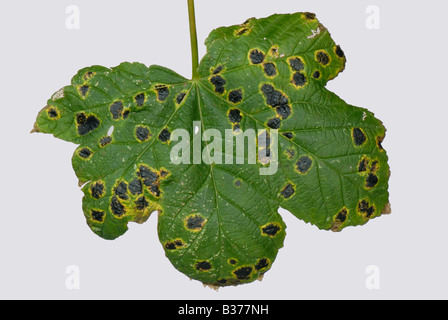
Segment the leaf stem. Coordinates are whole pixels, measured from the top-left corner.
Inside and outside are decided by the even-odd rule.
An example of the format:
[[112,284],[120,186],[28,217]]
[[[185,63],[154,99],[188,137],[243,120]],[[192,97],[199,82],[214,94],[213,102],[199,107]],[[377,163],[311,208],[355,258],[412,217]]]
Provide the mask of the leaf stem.
[[192,76],[193,80],[198,79],[199,79],[199,74],[198,69],[199,63],[198,48],[198,44],[196,28],[195,10],[194,5],[194,0],[188,0],[189,21],[190,29],[190,40],[191,44],[192,62]]

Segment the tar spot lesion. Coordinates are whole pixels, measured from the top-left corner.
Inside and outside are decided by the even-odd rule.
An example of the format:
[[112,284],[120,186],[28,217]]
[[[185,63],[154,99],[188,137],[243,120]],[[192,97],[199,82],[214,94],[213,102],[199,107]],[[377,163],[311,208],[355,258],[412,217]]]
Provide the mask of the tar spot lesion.
[[244,266],[246,267],[241,267],[232,272],[239,280],[248,280],[250,277],[253,271],[253,267],[251,266]]
[[234,265],[238,264],[238,260],[235,258],[230,258],[228,261],[229,264]]
[[267,125],[269,128],[274,129],[279,129],[282,123],[280,118],[279,117],[275,117],[268,120]]
[[212,265],[210,261],[206,261],[206,260],[204,261],[197,261],[194,266],[195,269],[202,272],[207,272],[211,270],[212,269]]
[[224,94],[225,90],[226,80],[220,75],[216,75],[210,78],[210,80],[211,84],[214,86],[215,90],[215,92],[220,94]]
[[254,49],[249,52],[249,58],[252,64],[256,64],[255,65],[263,63],[265,58],[265,54],[260,50],[256,49]]
[[290,140],[292,140],[294,136],[294,134],[290,132],[285,132],[281,134],[286,138]]
[[240,111],[241,110],[235,109],[230,109],[228,112],[228,118],[230,122],[234,124],[238,124],[242,122],[243,117]]
[[280,193],[281,195],[284,199],[288,199],[292,197],[295,193],[295,185],[291,183],[288,183],[282,190]]
[[222,72],[224,69],[223,65],[218,65],[217,67],[213,69],[212,67],[211,72],[214,75],[216,75]]
[[268,62],[263,64],[263,68],[264,72],[267,77],[272,78],[276,77],[278,73],[277,70],[275,63],[271,62]]
[[185,244],[183,240],[181,239],[177,239],[169,241],[168,241],[163,245],[166,250],[172,251],[180,249],[185,247]]
[[146,95],[145,93],[141,93],[137,95],[134,98],[134,100],[138,108],[139,106],[139,108],[143,107],[146,101]]
[[160,176],[158,172],[152,169],[145,165],[141,165],[138,170],[137,172],[137,176],[143,181],[143,184],[147,187],[149,191],[154,197],[159,198],[161,194],[160,187]]
[[252,28],[244,27],[236,30],[235,29],[235,33],[234,33],[236,37],[239,37],[243,35],[248,35],[250,33],[251,29]]
[[321,72],[317,70],[315,71],[314,71],[313,75],[312,75],[314,79],[318,80],[318,78],[319,80],[321,76]]
[[316,14],[308,12],[304,13],[303,12],[302,16],[305,20],[310,21],[315,21],[316,19]]
[[357,147],[361,146],[365,144],[367,140],[367,137],[363,130],[360,128],[353,128],[352,131],[352,138],[355,145]]
[[349,212],[347,208],[345,207],[344,206],[334,217],[334,219],[333,224],[331,228],[332,231],[336,232],[340,231],[343,225],[348,219]]
[[113,120],[117,120],[123,117],[124,107],[123,102],[121,101],[115,101],[110,105],[109,110],[111,114]]
[[80,95],[82,99],[86,99],[88,94],[90,90],[90,87],[88,85],[84,84],[79,86],[77,87],[79,88],[77,88]]
[[120,201],[118,197],[119,196],[114,195],[111,200],[110,207],[112,213],[115,217],[119,218],[123,217],[126,213],[126,211],[125,207]]
[[369,166],[370,160],[367,156],[364,156],[360,161],[358,165],[358,171],[359,173],[363,173],[367,171]]
[[271,222],[261,227],[261,231],[262,235],[272,237],[274,237],[279,234],[279,233],[282,229],[281,225],[279,223],[275,222]]
[[140,125],[138,126],[137,126],[135,131],[135,135],[138,141],[143,142],[147,141],[150,139],[151,135],[150,130],[147,126]]
[[166,128],[162,130],[158,138],[160,142],[165,143],[169,141],[171,137],[171,132]]
[[155,88],[157,94],[157,98],[159,102],[163,102],[164,101],[168,98],[170,93],[169,90],[168,86],[164,85],[156,85]]
[[176,103],[179,105],[183,102],[187,94],[185,92],[181,92],[177,95],[176,99]]
[[143,211],[147,208],[148,208],[150,204],[144,196],[143,196],[139,198],[135,201],[135,209],[138,211]]
[[59,109],[53,106],[49,106],[46,111],[47,111],[47,115],[50,120],[57,120],[61,118],[61,115]]
[[93,183],[90,185],[90,191],[91,197],[95,199],[99,199],[104,196],[105,188],[104,182],[102,181],[98,181]]
[[300,157],[296,164],[295,169],[299,174],[304,175],[308,173],[312,167],[313,161],[309,156],[304,156]]
[[336,55],[340,58],[344,58],[345,56],[344,52],[338,44],[337,46],[335,46],[334,50]]
[[85,81],[87,81],[91,79],[95,74],[96,76],[96,72],[88,71],[83,75],[84,82]]
[[385,138],[385,135],[381,135],[383,136],[378,136],[376,139],[376,144],[378,148],[380,151],[384,151],[384,149],[382,145],[383,142]]
[[255,269],[258,271],[265,271],[271,264],[270,260],[267,258],[260,258],[255,265]]
[[331,58],[328,53],[324,50],[317,50],[315,53],[315,59],[317,62],[323,66],[327,66],[330,64],[331,60]]
[[104,136],[106,137],[102,137],[99,141],[99,144],[101,148],[103,148],[108,145],[112,143],[112,137],[110,136]]
[[284,152],[284,153],[290,161],[291,160],[295,157],[296,153],[296,150],[292,147],[287,149]]
[[243,183],[241,179],[235,179],[234,184],[234,185],[236,188],[240,188],[241,187]]
[[92,220],[98,223],[103,223],[105,220],[105,212],[100,210],[94,209],[95,210],[91,210],[90,215],[91,213],[91,220]]
[[289,105],[289,99],[284,93],[279,90],[276,90],[272,85],[268,84],[263,84],[260,89],[264,96],[268,105],[276,109],[276,113],[283,119],[287,118],[292,114],[292,110]]
[[78,134],[82,136],[87,134],[93,131],[99,127],[101,122],[100,121],[96,115],[88,115],[88,116],[84,113],[78,113],[76,116],[76,123]]
[[303,70],[304,70],[305,64],[302,58],[300,57],[292,57],[288,59],[288,61],[290,68],[294,71],[299,72]]
[[129,191],[134,195],[139,195],[143,193],[143,187],[142,182],[140,179],[136,178],[129,183]]
[[114,194],[122,200],[127,200],[129,199],[128,192],[128,184],[124,181],[120,181],[114,188]]
[[270,57],[277,58],[279,57],[279,48],[276,44],[275,46],[272,46],[269,51],[268,54]]
[[243,90],[241,89],[238,89],[230,91],[228,96],[228,100],[234,104],[236,104],[240,103],[243,99]]
[[184,227],[188,230],[194,232],[200,232],[204,227],[208,220],[201,215],[199,214],[192,214],[184,219]]
[[365,187],[368,189],[371,189],[378,185],[379,180],[378,176],[374,173],[372,172],[370,173],[369,173],[366,179]]
[[362,200],[358,203],[357,212],[358,210],[358,214],[362,215],[365,219],[371,219],[374,215],[376,210],[375,206],[370,204],[367,200]]
[[83,160],[90,160],[93,154],[93,152],[90,148],[86,147],[82,147],[84,148],[80,148],[77,153],[79,157]]
[[292,75],[291,83],[292,82],[296,87],[300,88],[304,87],[308,82],[308,80],[306,76],[302,73],[301,72],[297,72]]

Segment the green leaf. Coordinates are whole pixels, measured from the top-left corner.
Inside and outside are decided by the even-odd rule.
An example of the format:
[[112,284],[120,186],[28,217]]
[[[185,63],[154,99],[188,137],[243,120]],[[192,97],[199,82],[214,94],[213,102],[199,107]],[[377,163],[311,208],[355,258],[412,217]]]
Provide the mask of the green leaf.
[[[304,221],[325,230],[339,231],[348,226],[357,226],[390,211],[388,200],[388,184],[389,170],[386,153],[381,145],[385,135],[385,127],[369,110],[349,105],[324,86],[344,70],[346,59],[342,50],[331,38],[326,28],[311,13],[295,13],[248,20],[243,24],[214,30],[206,41],[207,53],[199,65],[199,79],[188,80],[168,69],[158,66],[147,67],[138,63],[124,63],[112,69],[96,66],[80,70],[70,85],[57,92],[38,115],[34,131],[52,134],[56,137],[79,145],[73,156],[73,166],[84,191],[83,210],[88,224],[95,233],[106,239],[114,239],[125,233],[129,222],[144,223],[153,211],[158,211],[158,231],[160,241],[173,265],[188,276],[213,286],[232,285],[254,281],[270,269],[284,240],[286,227],[278,211],[280,206]],[[206,163],[220,154],[216,148],[213,154],[205,152],[201,161],[174,165],[171,156],[172,149],[180,144],[173,135],[176,129],[184,129],[192,139],[186,145],[193,157],[196,139],[209,129],[216,129],[224,138],[226,130],[232,130],[234,137],[250,131],[267,130],[273,141],[278,129],[278,148],[268,147],[273,156],[278,155],[278,162],[266,162],[261,158],[251,165],[249,155],[239,159],[237,153],[225,149],[223,157],[229,156],[233,164]],[[279,166],[271,175],[262,175],[259,170]],[[217,146],[211,139],[203,142],[201,148]],[[237,164],[237,160],[244,160],[245,164]]]

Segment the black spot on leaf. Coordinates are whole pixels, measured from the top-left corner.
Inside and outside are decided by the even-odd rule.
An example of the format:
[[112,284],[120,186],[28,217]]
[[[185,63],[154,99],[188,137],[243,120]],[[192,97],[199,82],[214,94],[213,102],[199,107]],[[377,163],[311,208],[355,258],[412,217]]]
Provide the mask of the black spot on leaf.
[[307,12],[305,13],[304,14],[305,19],[311,21],[316,19],[316,14]]
[[268,236],[273,237],[277,235],[281,229],[281,227],[276,223],[268,223],[268,224],[262,227],[262,232],[263,234]]
[[303,70],[304,68],[304,64],[301,58],[297,57],[296,57],[289,59],[289,64],[292,70],[294,71],[298,71],[298,72]]
[[122,117],[123,113],[123,104],[121,101],[117,101],[110,105],[110,112],[114,120],[117,120]]
[[122,217],[126,212],[125,207],[122,205],[117,196],[113,196],[110,207],[113,214],[117,217]]
[[170,140],[171,134],[171,132],[167,129],[163,129],[161,133],[159,135],[159,137],[158,137],[161,142],[164,143]]
[[277,71],[276,67],[274,63],[268,62],[270,63],[265,63],[263,67],[264,69],[265,74],[269,77],[275,77],[277,75]]
[[312,165],[312,159],[308,156],[303,156],[297,161],[296,165],[297,171],[301,174],[307,174],[310,169]]
[[89,91],[90,87],[87,85],[82,85],[78,87],[78,90],[80,94],[83,98],[85,98]]
[[370,189],[375,187],[378,184],[379,180],[378,176],[377,175],[373,173],[369,173],[369,175],[367,177],[365,186]]
[[159,182],[159,177],[158,173],[153,171],[149,168],[146,166],[141,166],[138,171],[137,174],[143,181],[146,186],[151,186]]
[[282,105],[276,108],[276,113],[284,120],[288,118],[291,114],[291,107],[287,105]]
[[219,74],[223,69],[223,67],[224,66],[220,65],[214,69],[212,73],[215,75]]
[[135,201],[135,208],[140,211],[142,211],[149,207],[149,203],[143,195],[142,197],[141,197]]
[[185,219],[185,226],[188,230],[192,231],[197,232],[202,230],[206,222],[206,219],[200,215],[199,214],[195,214],[190,216]]
[[129,199],[128,192],[128,186],[126,182],[123,181],[118,184],[118,185],[115,189],[115,193],[119,198],[123,200],[127,200]]
[[93,131],[99,127],[100,125],[100,121],[96,116],[92,115],[91,115],[87,117],[85,113],[78,113],[76,117],[77,126],[78,130],[78,134],[82,136],[87,134]]
[[49,118],[53,120],[59,118],[59,111],[54,107],[50,107],[49,109],[48,107],[47,113]]
[[218,75],[211,77],[210,81],[215,88],[215,92],[222,94],[225,92],[225,87],[226,81],[222,76]]
[[293,137],[293,133],[289,132],[286,132],[281,134],[288,139],[290,139],[290,141]]
[[238,262],[236,259],[232,258],[228,260],[229,264],[234,265],[236,265]]
[[299,72],[295,72],[292,79],[292,83],[297,87],[302,87],[306,85],[308,81],[305,75]]
[[157,93],[157,99],[162,102],[166,100],[169,96],[169,90],[167,86],[163,85],[157,85],[155,88],[155,89]]
[[93,151],[88,148],[83,148],[79,150],[78,154],[81,158],[86,159],[88,159],[93,153],[91,152]]
[[321,75],[320,71],[315,71],[313,74],[313,78],[318,79],[319,79]]
[[369,159],[365,157],[363,158],[362,158],[358,165],[358,172],[366,172],[368,167],[369,161]]
[[335,52],[338,57],[343,58],[344,58],[345,55],[344,52],[339,45],[335,47]]
[[262,84],[261,90],[264,95],[266,99],[267,104],[274,108],[279,106],[283,106],[288,104],[289,102],[288,98],[280,91],[276,90],[275,89],[272,85],[268,84],[264,84],[263,86]]
[[92,198],[99,199],[104,195],[105,188],[103,183],[101,182],[93,182],[90,187],[90,191]]
[[138,140],[143,142],[149,140],[150,136],[150,130],[146,127],[142,126],[138,126],[136,129],[136,136]]
[[181,104],[184,99],[186,95],[186,93],[185,92],[181,92],[181,94],[180,92],[176,98],[176,100],[177,104]]
[[361,214],[365,217],[369,219],[373,216],[375,212],[375,208],[374,206],[369,204],[369,202],[365,200],[361,200],[358,204],[358,209]]
[[105,212],[97,210],[91,210],[91,216],[92,220],[93,220],[100,223],[104,222],[105,214]]
[[364,132],[359,128],[353,128],[352,133],[352,137],[355,145],[358,146],[362,146],[367,140],[367,138]]
[[233,103],[234,104],[240,103],[243,99],[243,91],[240,89],[236,89],[238,90],[233,90],[229,92],[229,96],[228,97],[229,101]]
[[104,147],[112,142],[112,138],[110,136],[106,136],[106,137],[101,138],[99,142],[100,146],[103,147]]
[[323,50],[318,50],[315,55],[316,61],[320,64],[324,66],[327,66],[330,62],[330,58],[328,54]]
[[251,274],[253,270],[253,268],[251,267],[242,267],[238,269],[234,271],[233,270],[234,275],[240,280],[245,280],[249,279]]
[[249,56],[252,63],[253,64],[260,64],[264,61],[265,57],[264,53],[256,49],[255,49],[251,51]]
[[343,223],[347,220],[348,214],[348,212],[346,208],[343,208],[336,216],[335,220],[338,222]]
[[240,110],[236,109],[231,109],[229,112],[228,116],[231,123],[240,123],[242,120],[242,116]]
[[137,107],[143,107],[144,103],[145,103],[146,97],[144,93],[141,93],[137,95],[136,94],[135,99],[134,97]]
[[293,185],[291,184],[289,184],[285,186],[281,192],[281,195],[286,199],[287,199],[291,198],[294,194],[295,193],[295,189]]
[[267,124],[268,127],[272,129],[279,129],[281,125],[281,119],[277,117],[270,119]]
[[255,269],[258,271],[259,271],[268,267],[269,265],[269,260],[266,258],[261,258],[263,259],[259,259],[255,265]]
[[130,182],[129,187],[130,192],[134,195],[138,195],[143,193],[143,187],[142,183],[140,179],[135,178],[135,179]]
[[195,265],[195,269],[199,271],[204,272],[208,271],[212,269],[212,264],[208,261],[197,261]]

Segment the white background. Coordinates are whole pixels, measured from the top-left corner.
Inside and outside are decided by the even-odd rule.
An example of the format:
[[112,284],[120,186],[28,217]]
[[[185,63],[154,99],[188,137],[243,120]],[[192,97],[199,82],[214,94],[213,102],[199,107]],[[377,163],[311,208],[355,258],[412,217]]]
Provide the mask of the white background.
[[[338,234],[319,230],[298,220],[287,212],[281,212],[288,227],[285,244],[272,268],[261,282],[214,291],[176,271],[165,256],[157,237],[157,214],[153,215],[145,225],[131,224],[128,233],[120,239],[110,242],[100,239],[87,228],[81,207],[82,194],[71,166],[71,156],[77,146],[40,134],[29,134],[37,114],[55,91],[70,83],[71,77],[82,67],[98,64],[113,67],[124,61],[164,65],[187,77],[191,76],[190,50],[186,0],[149,1],[80,1],[18,1],[2,2],[0,12],[0,94],[1,99],[0,134],[0,299],[355,299],[448,299],[448,263],[447,142],[448,45],[446,39],[446,2],[431,0],[420,1],[344,0],[311,1],[279,0],[196,0],[198,32],[201,56],[205,53],[204,40],[212,29],[221,26],[239,24],[251,17],[264,17],[274,13],[315,12],[348,56],[347,69],[327,86],[350,104],[370,108],[389,130],[384,145],[388,152],[392,171],[390,190],[393,214],[373,220],[363,227],[349,228]],[[66,29],[66,7],[75,4],[80,8],[80,30]],[[80,268],[80,289],[71,291],[66,286],[66,268],[72,264]],[[380,30],[369,30],[366,26],[366,7],[376,5],[380,10]],[[369,276],[365,269],[373,264],[380,270],[380,290],[369,290],[365,283]]]

